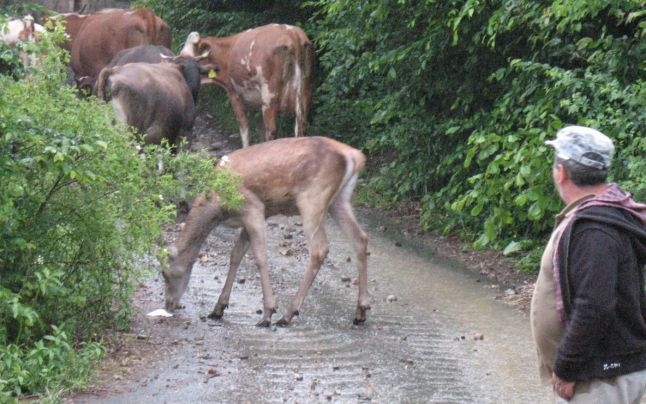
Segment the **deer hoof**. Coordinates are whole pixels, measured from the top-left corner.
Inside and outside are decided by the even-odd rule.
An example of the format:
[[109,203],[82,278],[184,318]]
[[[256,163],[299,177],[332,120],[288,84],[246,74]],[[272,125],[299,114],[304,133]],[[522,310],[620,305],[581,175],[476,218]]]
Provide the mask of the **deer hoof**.
[[354,321],[353,319],[353,323],[355,325],[361,325],[365,323],[366,319],[366,314],[367,310],[370,310],[370,306],[358,306]]
[[207,317],[211,319],[215,319],[218,320],[222,318],[225,310],[228,306],[228,304],[223,305],[217,304],[216,305],[213,310]]
[[272,322],[268,319],[264,319],[262,320],[255,325],[258,327],[263,327],[267,328],[270,327],[271,323]]
[[287,327],[289,324],[291,322],[284,318],[281,318],[280,320],[276,322],[276,325],[280,327]]
[[223,313],[222,312],[218,313],[214,311],[207,316],[210,319],[219,320],[223,317]]

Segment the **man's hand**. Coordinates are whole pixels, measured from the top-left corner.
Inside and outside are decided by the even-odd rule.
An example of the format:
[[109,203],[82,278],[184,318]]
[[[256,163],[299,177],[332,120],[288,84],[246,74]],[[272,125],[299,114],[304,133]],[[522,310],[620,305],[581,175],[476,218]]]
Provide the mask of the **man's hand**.
[[570,400],[574,395],[576,382],[572,382],[566,381],[560,378],[555,374],[552,375],[552,380],[556,394],[560,397],[566,400]]

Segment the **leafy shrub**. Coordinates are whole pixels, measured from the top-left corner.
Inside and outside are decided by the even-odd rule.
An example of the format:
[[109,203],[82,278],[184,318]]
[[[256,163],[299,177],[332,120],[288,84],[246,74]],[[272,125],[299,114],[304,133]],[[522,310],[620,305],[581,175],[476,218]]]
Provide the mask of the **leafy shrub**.
[[302,2],[297,0],[270,1],[246,0],[226,1],[196,0],[188,2],[179,2],[172,0],[136,0],[131,3],[131,7],[137,7],[141,6],[151,8],[172,27],[174,49],[180,49],[188,34],[193,31],[197,31],[203,36],[222,36],[231,35],[250,28],[271,23],[286,23],[303,26],[308,14],[304,10]]
[[316,123],[369,152],[372,164],[371,190],[392,204],[409,199],[421,201],[423,227],[459,233],[479,247],[504,248],[507,253],[529,251],[541,244],[553,223],[551,216],[563,206],[553,189],[549,168],[553,153],[543,142],[565,124],[581,124],[597,127],[616,140],[618,154],[611,175],[644,201],[644,129],[646,26],[640,1],[494,1],[468,0],[464,2],[415,2],[404,0],[365,2],[358,8],[350,1],[313,1],[319,11],[311,21],[325,77],[316,93],[317,113]]
[[[525,58],[515,58],[488,78],[504,89],[490,111],[483,112],[479,120],[483,123],[469,137],[464,170],[470,174],[466,183],[454,182],[448,185],[457,199],[450,206],[454,212],[469,212],[474,228],[484,221],[476,246],[495,246],[506,245],[509,250],[516,250],[518,243],[534,246],[532,241],[549,232],[552,225],[551,217],[563,207],[553,190],[549,167],[552,161],[552,149],[544,146],[544,139],[553,137],[558,129],[567,124],[581,124],[598,128],[615,140],[617,153],[610,175],[643,200],[645,174],[643,161],[644,145],[642,138],[646,124],[642,111],[646,105],[644,82],[639,73],[643,76],[646,26],[630,23],[635,13],[629,13],[630,2],[619,5],[611,1],[592,4],[586,2],[562,3],[557,1],[546,7],[521,2],[492,16],[486,31],[502,36],[526,32],[527,41],[533,44]],[[492,44],[495,40],[494,35],[484,36]],[[504,44],[501,51],[509,50]]]
[[[64,85],[66,56],[47,35],[39,45],[38,61],[19,81],[8,75],[0,75],[0,209],[0,402],[23,394],[44,393],[55,394],[78,383],[103,354],[99,336],[105,328],[126,328],[132,311],[129,299],[137,278],[149,271],[141,258],[147,254],[160,254],[158,243],[164,225],[173,219],[175,212],[173,201],[209,189],[218,189],[225,204],[240,204],[236,179],[224,174],[216,174],[211,161],[194,154],[181,153],[174,158],[164,146],[139,147],[132,131],[123,125],[114,125],[112,108],[94,98],[79,99],[75,90]],[[161,161],[165,170],[158,169]]]

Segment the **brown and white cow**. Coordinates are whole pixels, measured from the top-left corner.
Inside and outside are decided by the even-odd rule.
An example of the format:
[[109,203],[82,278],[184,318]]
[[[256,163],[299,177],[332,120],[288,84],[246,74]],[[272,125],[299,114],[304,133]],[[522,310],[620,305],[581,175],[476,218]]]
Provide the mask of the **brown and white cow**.
[[361,325],[366,319],[366,311],[370,308],[367,287],[367,235],[360,227],[354,215],[351,200],[358,177],[366,164],[363,152],[330,138],[313,136],[294,138],[283,138],[236,150],[221,159],[216,169],[226,169],[241,177],[240,191],[244,198],[244,205],[236,210],[223,208],[219,203],[217,194],[213,192],[199,196],[193,204],[176,244],[170,248],[169,265],[161,271],[165,281],[166,310],[175,310],[188,285],[193,265],[204,242],[213,228],[220,223],[239,224],[242,230],[231,252],[229,269],[223,289],[209,318],[220,319],[228,305],[232,287],[241,260],[250,246],[259,270],[263,296],[263,316],[257,326],[269,326],[277,307],[268,275],[266,243],[266,217],[280,214],[287,215],[300,214],[309,252],[309,263],[297,292],[278,325],[286,327],[298,312],[329,250],[325,227],[326,216],[329,212],[343,231],[357,255],[358,285],[358,299],[354,322]]
[[[11,46],[20,46],[25,43],[34,42],[40,39],[42,34],[45,30],[43,26],[35,22],[34,18],[30,15],[26,15],[25,17],[18,19],[12,19],[8,21],[0,26],[0,41]],[[38,59],[33,53],[29,53],[25,51],[20,51],[19,56],[24,66],[32,66],[36,64]]]
[[110,9],[92,14],[85,19],[72,42],[71,51],[71,64],[77,81],[85,77],[96,78],[103,67],[107,65],[116,53],[124,49],[139,45],[149,44],[160,45],[170,48],[171,44],[171,32],[169,26],[151,10],[146,8],[138,8],[133,10]]
[[[195,120],[195,104],[191,90],[187,84],[182,72],[187,67],[174,63],[130,63],[122,65],[104,68],[100,73],[95,86],[97,97],[110,102],[118,120],[134,127],[143,138],[145,143],[158,144],[165,138],[176,151],[176,147],[185,138],[190,144],[192,128]],[[199,76],[198,63],[193,61],[195,71],[190,74]]]
[[203,83],[213,82],[223,87],[226,91],[239,124],[243,148],[249,146],[249,127],[246,115],[248,110],[261,110],[264,124],[264,140],[270,140],[276,138],[276,118],[279,113],[286,113],[295,117],[294,136],[304,136],[307,128],[307,116],[310,108],[312,96],[315,55],[311,41],[301,28],[283,24],[269,24],[226,37],[207,37],[201,38],[197,32],[189,34],[182,52],[194,56],[210,50],[208,62],[217,67],[217,74],[212,78],[203,80]]
[[23,41],[28,42],[33,42],[38,38],[38,34],[42,33],[45,30],[43,26],[35,22],[34,18],[30,15],[27,15],[20,19],[10,19],[0,27],[0,41],[10,45]]

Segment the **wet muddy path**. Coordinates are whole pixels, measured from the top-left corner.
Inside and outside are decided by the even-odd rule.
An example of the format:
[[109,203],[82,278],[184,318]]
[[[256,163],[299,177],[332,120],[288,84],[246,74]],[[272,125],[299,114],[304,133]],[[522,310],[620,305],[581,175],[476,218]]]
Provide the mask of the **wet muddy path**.
[[[527,316],[496,299],[498,290],[474,272],[437,256],[412,237],[405,237],[386,222],[376,213],[358,209],[359,221],[369,234],[369,288],[372,308],[364,325],[352,326],[357,297],[356,274],[353,254],[335,223],[328,221],[330,252],[299,314],[287,328],[261,328],[254,326],[261,317],[262,295],[257,271],[250,254],[243,260],[232,293],[230,305],[221,321],[207,319],[225,281],[229,252],[238,230],[220,226],[213,232],[203,247],[182,303],[187,306],[170,318],[148,318],[145,313],[163,307],[163,280],[156,274],[140,285],[135,296],[137,315],[131,331],[122,337],[111,358],[103,366],[99,381],[88,391],[65,400],[71,403],[294,403],[324,402],[347,403],[546,403],[546,390],[538,384],[535,355]],[[269,271],[279,307],[274,319],[278,320],[296,290],[307,261],[305,243],[298,218],[275,217],[268,222]],[[166,231],[168,242],[177,237],[178,225]],[[222,140],[214,140],[216,149],[223,147]]]

